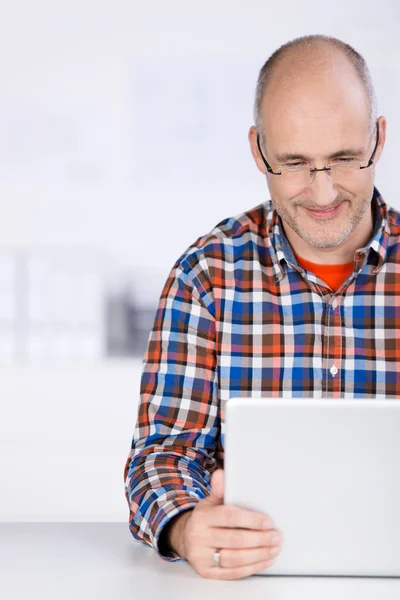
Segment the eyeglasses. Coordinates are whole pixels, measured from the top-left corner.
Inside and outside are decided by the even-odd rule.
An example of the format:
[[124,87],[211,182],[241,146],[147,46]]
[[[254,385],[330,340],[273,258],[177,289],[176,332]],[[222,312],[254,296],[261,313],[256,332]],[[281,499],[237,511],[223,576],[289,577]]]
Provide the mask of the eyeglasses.
[[326,171],[330,179],[335,182],[343,183],[354,180],[360,169],[365,169],[371,166],[373,163],[379,140],[379,125],[376,121],[377,135],[374,149],[370,158],[366,165],[362,165],[362,161],[350,158],[339,158],[325,167],[320,169],[310,167],[309,163],[303,161],[299,161],[283,164],[280,171],[274,172],[262,153],[259,140],[259,133],[257,133],[257,145],[262,158],[268,172],[274,175],[282,175],[282,182],[297,186],[302,186],[311,184],[315,177],[315,173],[319,171]]

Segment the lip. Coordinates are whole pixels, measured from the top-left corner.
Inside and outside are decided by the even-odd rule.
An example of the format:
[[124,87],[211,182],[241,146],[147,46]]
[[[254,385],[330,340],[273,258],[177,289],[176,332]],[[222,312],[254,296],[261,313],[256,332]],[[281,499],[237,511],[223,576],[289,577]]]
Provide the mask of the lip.
[[316,218],[321,219],[330,219],[336,216],[338,213],[343,203],[343,201],[341,204],[337,206],[333,209],[326,211],[318,211],[309,209],[305,207],[308,212],[313,216]]

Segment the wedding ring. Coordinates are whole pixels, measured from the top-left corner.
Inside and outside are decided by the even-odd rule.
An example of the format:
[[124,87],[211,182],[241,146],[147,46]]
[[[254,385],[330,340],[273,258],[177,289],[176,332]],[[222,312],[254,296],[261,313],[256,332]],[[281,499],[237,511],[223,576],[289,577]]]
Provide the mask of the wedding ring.
[[220,562],[220,553],[219,549],[216,549],[213,554],[213,562],[215,567],[221,567]]

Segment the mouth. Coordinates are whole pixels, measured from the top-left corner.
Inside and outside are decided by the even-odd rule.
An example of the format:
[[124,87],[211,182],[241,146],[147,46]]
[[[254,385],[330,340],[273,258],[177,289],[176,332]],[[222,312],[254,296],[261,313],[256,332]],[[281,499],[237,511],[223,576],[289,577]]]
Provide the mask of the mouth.
[[330,219],[336,216],[339,212],[343,203],[342,201],[342,203],[335,207],[331,209],[327,210],[317,210],[311,209],[304,207],[310,215],[312,215],[314,218],[326,220]]

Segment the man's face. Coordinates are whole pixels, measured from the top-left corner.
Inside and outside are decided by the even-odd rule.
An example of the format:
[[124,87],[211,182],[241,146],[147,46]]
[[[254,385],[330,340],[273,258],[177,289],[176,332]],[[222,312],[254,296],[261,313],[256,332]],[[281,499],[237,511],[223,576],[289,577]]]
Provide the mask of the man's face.
[[[339,151],[353,149],[363,152],[358,154],[346,152],[342,158],[356,158],[367,164],[376,143],[376,129],[371,133],[368,107],[364,93],[354,74],[345,70],[342,74],[336,72],[297,82],[275,83],[267,92],[268,102],[264,103],[263,120],[266,138],[261,150],[274,171],[291,162],[304,162],[304,158],[295,158],[282,162],[280,155],[289,154],[307,156],[311,167],[321,168],[332,162],[331,155]],[[317,248],[330,248],[339,246],[357,229],[370,222],[370,210],[374,184],[374,166],[357,171],[350,177],[335,181],[330,179],[327,172],[316,172],[312,183],[294,184],[279,175],[267,174],[268,185],[273,203],[284,224],[311,246]],[[375,163],[380,156],[381,143],[377,150]],[[257,163],[260,169],[265,169],[265,165]],[[380,129],[380,138],[385,134]]]
[[[326,172],[316,173],[312,184],[304,185],[295,185],[284,181],[284,177],[268,174],[268,182],[272,200],[277,211],[284,223],[288,226],[300,237],[311,246],[318,248],[336,247],[345,241],[354,230],[367,218],[373,192],[373,174],[371,166],[368,170],[353,171],[350,179],[331,181]],[[374,145],[369,142],[368,123],[358,132],[349,126],[341,132],[322,135],[323,131],[327,132],[328,127],[321,126],[321,132],[317,132],[312,142],[306,143],[305,138],[300,136],[293,140],[291,146],[298,149],[304,148],[302,154],[308,154],[315,157],[311,165],[321,169],[330,159],[323,160],[322,155],[328,156],[337,150],[349,148],[364,148],[368,149],[364,156],[363,164],[367,164]],[[278,163],[273,162],[272,170],[279,170]],[[316,147],[325,149],[320,152],[316,151]]]

